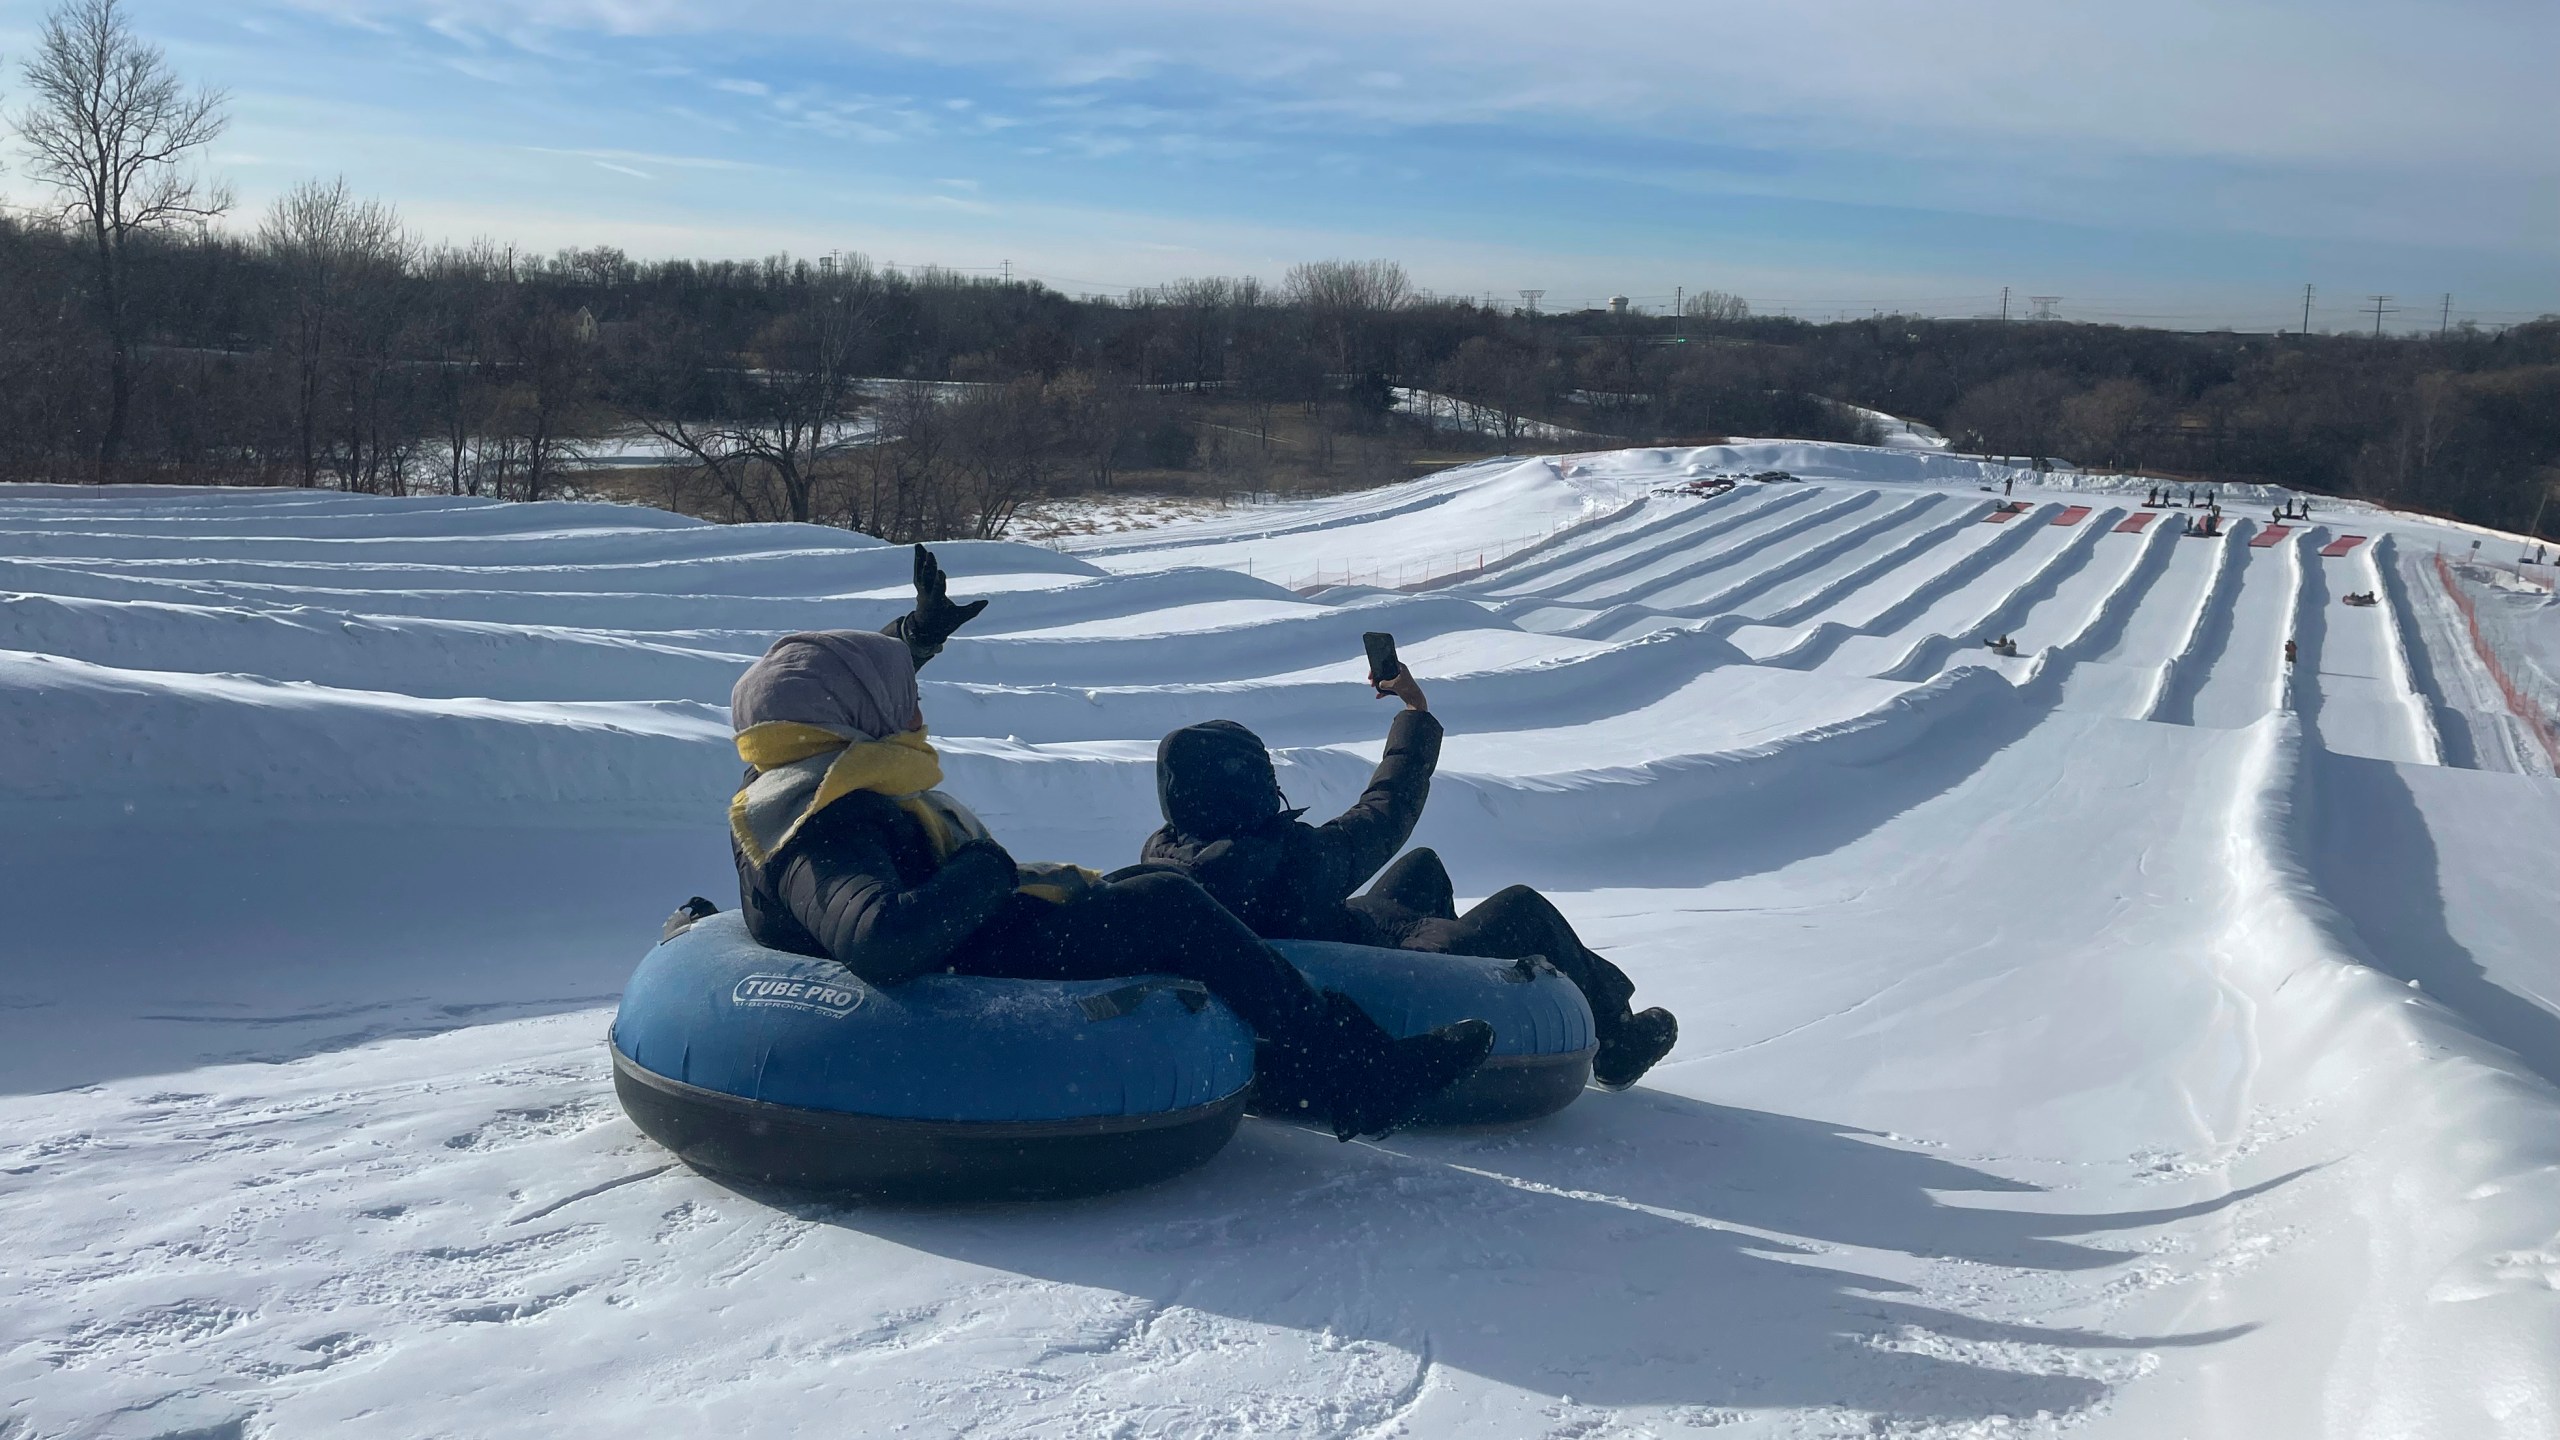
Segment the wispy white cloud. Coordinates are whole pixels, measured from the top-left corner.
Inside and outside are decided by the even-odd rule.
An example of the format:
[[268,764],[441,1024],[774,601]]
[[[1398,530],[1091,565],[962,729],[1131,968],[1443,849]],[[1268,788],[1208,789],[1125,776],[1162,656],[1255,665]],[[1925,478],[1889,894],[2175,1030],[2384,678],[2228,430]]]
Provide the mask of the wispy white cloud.
[[771,114],[782,123],[832,138],[882,146],[933,134],[940,124],[934,115],[909,97],[887,97],[808,88],[775,95],[770,102]]
[[1208,7],[1181,0],[876,0],[855,10],[822,0],[324,0],[337,14],[421,16],[468,38],[472,21],[520,37],[552,31],[638,36],[755,35],[810,38],[1017,74],[1030,86],[1072,88],[1197,76],[1298,86],[1302,105],[1393,123],[1475,123],[1532,113],[1662,128],[1736,120],[1784,126],[1827,142],[1892,143],[1896,135],[1990,134],[2063,139],[2130,153],[2269,158],[2447,159],[2444,149],[2526,132],[2553,119],[2544,70],[2560,41],[2560,20],[2547,4],[2501,0],[2156,0],[2144,6],[2070,6],[2043,0],[1977,0],[1927,7],[1891,0],[1775,5],[1746,0],[1592,0],[1561,16],[1552,6],[1463,0],[1254,0]]
[[512,86],[530,82],[537,77],[522,67],[500,61],[495,61],[469,56],[449,56],[442,59],[444,67],[469,78],[493,85]]
[[[562,195],[597,199],[595,224],[712,236],[745,214],[869,248],[881,208],[939,221],[953,264],[1075,248],[1041,231],[1044,203],[1151,217],[1080,243],[1169,263],[1167,230],[1228,219],[1270,239],[1176,247],[1238,269],[1325,253],[1395,254],[1462,287],[1474,234],[1520,235],[1499,266],[1565,256],[1597,289],[1643,288],[1635,270],[1698,281],[1703,254],[1732,279],[1820,264],[1845,277],[1902,276],[1916,295],[2034,275],[2188,272],[2214,284],[2265,285],[2270,274],[2412,289],[2389,268],[2464,249],[2497,256],[2496,282],[2560,302],[2560,152],[2516,138],[2552,134],[2560,108],[2539,70],[2560,47],[2560,13],[2545,0],[2176,0],[2103,8],[2027,0],[1814,0],[1590,0],[1568,12],[1506,0],[1238,0],[1209,7],[1185,0],[672,0],[238,0],[241,10],[283,17],[276,43],[233,35],[239,69],[216,77],[252,100],[262,87],[320,99],[333,73],[408,73],[418,89],[371,131],[378,164],[326,119],[303,136],[316,171],[372,172],[394,199],[431,185],[549,215]],[[338,49],[316,66],[281,47],[323,30]],[[1364,215],[1394,215],[1398,233],[1352,249]],[[718,168],[753,163],[789,184],[718,180]],[[690,181],[646,190],[621,183],[613,166]],[[937,178],[981,175],[1005,206],[972,211],[984,194]],[[296,137],[263,132],[250,149],[274,158]],[[1090,258],[1057,260],[1072,276],[1108,270]],[[425,129],[439,145],[384,148]],[[435,72],[488,82],[459,90]]]
[[598,163],[639,164],[669,169],[707,170],[740,172],[766,170],[772,167],[752,162],[727,158],[668,154],[614,149],[579,149],[528,145],[517,147],[529,153],[587,159]]
[[729,116],[712,114],[691,106],[669,105],[662,108],[665,114],[696,130],[709,129],[732,135],[741,133],[744,127],[735,119]]

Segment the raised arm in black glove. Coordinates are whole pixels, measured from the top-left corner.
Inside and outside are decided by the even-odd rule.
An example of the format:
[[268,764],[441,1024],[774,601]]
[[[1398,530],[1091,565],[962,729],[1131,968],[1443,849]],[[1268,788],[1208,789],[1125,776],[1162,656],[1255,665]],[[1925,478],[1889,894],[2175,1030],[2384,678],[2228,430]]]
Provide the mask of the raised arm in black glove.
[[913,662],[918,668],[938,654],[952,634],[983,611],[989,602],[985,598],[963,605],[952,602],[947,595],[948,579],[930,551],[920,544],[914,546],[914,582],[917,598],[914,610],[892,622],[884,631],[906,642]]

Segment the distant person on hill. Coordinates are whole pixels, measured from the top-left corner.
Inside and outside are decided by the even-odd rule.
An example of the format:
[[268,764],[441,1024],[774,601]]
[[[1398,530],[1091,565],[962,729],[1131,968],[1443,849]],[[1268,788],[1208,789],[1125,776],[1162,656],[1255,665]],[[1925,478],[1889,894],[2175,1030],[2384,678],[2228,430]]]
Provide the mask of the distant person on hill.
[[1173,731],[1158,746],[1157,783],[1165,825],[1144,841],[1143,861],[1186,873],[1265,938],[1338,941],[1428,952],[1512,959],[1541,955],[1575,983],[1589,1001],[1599,1031],[1593,1078],[1613,1090],[1630,1085],[1674,1046],[1678,1023],[1666,1009],[1630,1010],[1633,982],[1619,968],[1587,947],[1551,901],[1528,886],[1510,886],[1459,915],[1452,880],[1435,852],[1419,848],[1395,862],[1364,895],[1353,893],[1403,847],[1421,817],[1444,731],[1408,668],[1400,666],[1395,678],[1376,684],[1376,694],[1405,702],[1389,729],[1384,756],[1356,805],[1322,826],[1306,824],[1281,794],[1269,750],[1255,733],[1232,721],[1214,720]]
[[1343,995],[1317,990],[1190,878],[1173,873],[1099,875],[1069,865],[1017,864],[969,810],[941,791],[940,759],[926,738],[915,671],[987,603],[953,605],[934,557],[915,548],[916,609],[883,632],[829,631],[784,636],[741,675],[731,698],[737,749],[749,768],[729,812],[745,924],[756,941],[770,948],[833,959],[873,986],[890,987],[930,972],[1065,981],[1167,973],[1199,980],[1255,1031],[1261,1091],[1329,1121],[1340,1138],[1386,1133],[1406,1122],[1433,1096],[1480,1065],[1492,1042],[1491,1027],[1473,1019],[1399,1041]]

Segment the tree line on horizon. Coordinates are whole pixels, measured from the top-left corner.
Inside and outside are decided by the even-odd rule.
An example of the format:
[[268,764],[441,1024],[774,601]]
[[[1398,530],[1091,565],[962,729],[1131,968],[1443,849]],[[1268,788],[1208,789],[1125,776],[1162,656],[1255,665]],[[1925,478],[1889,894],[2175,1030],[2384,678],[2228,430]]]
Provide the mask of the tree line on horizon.
[[1465,402],[1484,452],[1756,437],[1875,440],[1869,409],[1932,424],[1964,450],[2215,483],[2254,480],[2381,500],[2514,529],[2530,524],[2560,468],[2560,316],[2489,334],[2467,327],[2428,339],[2178,332],[2055,322],[1954,321],[1892,315],[1829,323],[1756,315],[1737,296],[1701,293],[1678,316],[1526,313],[1425,295],[1392,261],[1321,261],[1294,267],[1281,283],[1211,276],[1111,297],[1070,297],[1033,282],[876,269],[857,257],[641,261],[606,246],[535,256],[496,243],[426,246],[384,204],[331,179],[294,186],[243,232],[216,227],[232,197],[193,166],[223,125],[223,96],[185,86],[110,0],[68,0],[50,15],[6,113],[37,203],[0,214],[0,479],[238,483],[539,499],[564,493],[583,455],[606,437],[644,437],[662,458],[660,503],[721,518],[839,523],[896,540],[1000,535],[1023,503],[1144,480],[1228,491],[1396,479],[1416,457],[1450,445],[1399,393],[1419,389]]

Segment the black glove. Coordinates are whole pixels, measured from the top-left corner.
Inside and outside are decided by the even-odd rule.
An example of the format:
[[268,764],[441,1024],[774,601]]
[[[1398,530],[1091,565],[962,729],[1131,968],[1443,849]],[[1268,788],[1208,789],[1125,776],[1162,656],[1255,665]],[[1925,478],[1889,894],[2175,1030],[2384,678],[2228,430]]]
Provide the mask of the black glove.
[[985,609],[989,601],[982,599],[963,605],[953,603],[947,595],[948,580],[932,553],[919,543],[914,548],[914,583],[917,597],[908,637],[912,643],[938,651],[948,638]]
[[1006,849],[991,837],[981,837],[966,842],[945,859],[943,864],[947,866],[972,853],[982,853],[999,862],[1007,873],[1018,873],[1019,867]]

